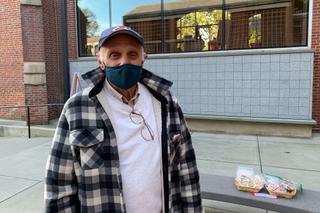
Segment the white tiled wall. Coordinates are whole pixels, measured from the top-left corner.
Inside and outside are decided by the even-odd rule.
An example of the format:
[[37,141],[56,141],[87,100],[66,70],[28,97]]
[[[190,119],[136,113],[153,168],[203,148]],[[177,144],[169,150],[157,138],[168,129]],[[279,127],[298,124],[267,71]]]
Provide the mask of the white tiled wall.
[[[253,55],[214,55],[210,56],[206,55],[181,57],[156,57],[147,60],[144,67],[174,82],[172,89],[173,94],[177,97],[183,109],[184,113],[197,115],[224,116],[233,116],[259,118],[284,119],[294,119],[311,120],[313,57],[313,52],[289,53],[285,53],[280,53],[261,54]],[[84,63],[86,63],[86,71],[92,64],[92,68],[96,67],[96,62],[81,62],[71,62],[71,72],[77,71],[84,72]]]

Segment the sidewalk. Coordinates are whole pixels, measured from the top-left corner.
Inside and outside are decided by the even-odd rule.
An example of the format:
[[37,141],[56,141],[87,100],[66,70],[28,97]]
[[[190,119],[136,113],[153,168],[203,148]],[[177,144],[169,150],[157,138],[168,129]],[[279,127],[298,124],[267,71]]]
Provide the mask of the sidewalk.
[[[263,172],[285,177],[289,179],[303,184],[304,188],[320,191],[320,159],[319,155],[320,151],[320,134],[314,134],[312,138],[308,139],[303,139],[279,137],[255,136],[217,134],[194,133],[192,135],[194,147],[196,151],[198,166],[200,173],[223,175],[234,177],[238,166],[245,166],[253,168],[260,172],[260,167]],[[207,213],[222,213],[229,212],[254,213],[267,212],[264,210],[219,202],[208,201],[204,201]]]
[[[313,138],[309,139],[300,139],[273,137],[218,134],[198,133],[193,133],[192,138],[197,157],[198,167],[201,173],[226,175],[234,177],[236,170],[238,166],[246,166],[254,168],[259,171],[261,167],[263,171],[277,175],[283,176],[303,184],[305,188],[320,191],[320,134],[314,134]],[[43,181],[45,165],[51,142],[51,138],[32,138],[32,139],[13,137],[0,137],[0,213],[14,213],[18,212],[31,213],[38,213],[43,212]],[[207,213],[254,213],[267,212],[264,210],[258,209],[226,203],[204,200]]]

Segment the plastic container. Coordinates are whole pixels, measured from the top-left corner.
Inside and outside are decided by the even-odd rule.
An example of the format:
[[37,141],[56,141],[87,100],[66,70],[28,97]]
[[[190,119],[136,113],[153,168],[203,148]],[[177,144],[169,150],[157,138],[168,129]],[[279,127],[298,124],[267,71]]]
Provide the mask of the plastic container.
[[270,194],[273,195],[290,199],[294,197],[298,191],[296,190],[301,191],[303,190],[302,185],[285,179],[279,176],[269,175],[271,174],[265,174],[264,176],[266,189],[267,189]]
[[259,192],[264,186],[264,180],[263,176],[259,173],[258,173],[251,168],[243,167],[238,167],[236,176],[235,180],[235,184],[238,190],[250,192]]

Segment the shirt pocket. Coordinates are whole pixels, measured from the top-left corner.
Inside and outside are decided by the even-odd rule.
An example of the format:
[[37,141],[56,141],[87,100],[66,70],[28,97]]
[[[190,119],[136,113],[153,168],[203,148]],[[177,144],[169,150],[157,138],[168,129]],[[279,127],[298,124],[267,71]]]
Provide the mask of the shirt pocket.
[[80,164],[83,169],[92,169],[101,167],[104,163],[103,156],[104,151],[103,150],[104,133],[103,129],[75,129],[77,130],[72,130],[70,133],[69,140],[75,151],[76,157],[79,161]]

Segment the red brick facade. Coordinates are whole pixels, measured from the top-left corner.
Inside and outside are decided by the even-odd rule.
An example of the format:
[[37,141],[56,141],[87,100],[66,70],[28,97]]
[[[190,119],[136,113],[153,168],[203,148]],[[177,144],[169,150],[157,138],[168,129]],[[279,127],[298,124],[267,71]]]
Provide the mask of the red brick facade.
[[[0,101],[1,99],[0,105],[25,105],[25,94],[23,70],[24,65],[22,40],[20,8],[20,0],[5,0],[1,1],[0,12],[1,27],[0,40],[0,52],[3,54],[0,58]],[[0,109],[0,115],[1,117],[22,119],[24,116],[24,110],[12,109]]]
[[[60,1],[44,0],[42,2],[43,15],[44,13],[43,22],[45,27],[44,36],[45,58],[46,72],[47,88],[48,104],[63,103],[64,101],[64,80],[62,50],[62,44],[61,23],[61,5]],[[49,107],[49,119],[57,118],[60,113],[61,107]]]
[[314,129],[318,131],[320,131],[320,0],[314,0],[313,3],[313,7],[312,38],[312,47],[315,51],[314,60],[314,71],[313,75],[314,79],[313,84],[313,109],[312,107],[313,114],[313,119],[317,121],[317,125]]
[[[34,4],[30,3],[22,4],[20,0],[8,0],[1,2],[0,13],[0,19],[3,20],[0,35],[0,47],[1,52],[6,53],[0,59],[0,74],[3,78],[0,79],[0,106],[27,105],[33,105],[59,103],[64,103],[64,85],[62,57],[61,32],[60,1],[43,0],[41,5]],[[61,106],[57,107],[43,107],[31,108],[31,120],[33,124],[42,124],[47,123],[50,119],[57,118],[61,111]],[[45,67],[43,70],[44,80],[40,83],[35,83],[25,82],[26,77],[33,77],[34,73],[25,74],[25,64],[37,62],[41,66]],[[23,108],[19,109],[0,109],[0,118],[25,119],[27,111]],[[34,74],[40,76],[42,74]]]
[[69,59],[76,59],[78,55],[77,52],[77,34],[76,29],[77,31],[76,17],[76,13],[75,0],[68,0],[67,3],[67,10],[68,18],[67,16],[68,26],[68,51]]
[[[43,23],[42,8],[41,6],[25,5],[21,5],[21,14],[23,46],[24,58],[24,62],[45,62],[44,47],[44,28]],[[39,85],[35,85],[25,84],[25,99],[26,97],[25,105],[32,105],[47,104],[47,88],[46,84]],[[38,107],[36,108],[31,108],[30,111],[31,123],[44,124],[48,122],[48,107]]]
[[40,6],[25,5],[21,5],[21,11],[22,33],[23,42],[24,62],[45,62],[44,50],[43,21],[42,11],[42,7]]

